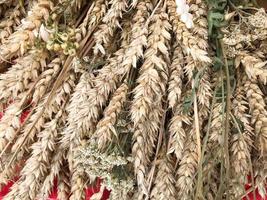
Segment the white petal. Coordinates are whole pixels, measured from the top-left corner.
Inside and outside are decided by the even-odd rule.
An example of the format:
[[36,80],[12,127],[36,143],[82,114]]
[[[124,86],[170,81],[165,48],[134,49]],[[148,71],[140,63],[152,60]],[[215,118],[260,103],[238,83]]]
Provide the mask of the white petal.
[[42,41],[43,39],[46,43],[49,39],[50,34],[49,33],[43,24],[40,26],[40,28],[39,32],[41,39],[42,37]]
[[186,27],[189,29],[193,28],[194,24],[193,25],[193,21],[187,21],[186,23]]
[[182,15],[183,13],[183,11],[182,7],[177,7],[177,11],[176,9],[178,15]]
[[184,7],[184,12],[188,13],[189,11],[189,5],[185,4]]
[[183,13],[180,17],[180,20],[185,23],[187,22],[188,18],[188,17],[187,13]]

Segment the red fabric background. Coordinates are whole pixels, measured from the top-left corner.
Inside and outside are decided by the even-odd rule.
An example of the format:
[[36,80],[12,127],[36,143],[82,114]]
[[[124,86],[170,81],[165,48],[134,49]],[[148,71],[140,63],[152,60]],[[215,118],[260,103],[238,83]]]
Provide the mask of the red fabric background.
[[[102,182],[98,179],[95,187],[88,187],[85,191],[86,196],[86,200],[90,200],[90,197],[95,193],[99,192],[101,183]],[[4,186],[0,192],[0,200],[9,192],[11,186],[13,185],[14,181],[10,181],[6,186]],[[57,200],[57,190],[56,183],[51,194],[49,198],[49,200]],[[20,120],[22,124],[29,113],[29,110],[25,110],[22,114]],[[107,200],[110,192],[108,190],[104,190],[103,196],[101,200]],[[256,195],[256,200],[267,200],[267,196],[264,198],[263,198],[259,195],[258,190],[255,191]],[[252,192],[248,194],[249,199],[250,200],[254,200],[253,198],[253,194]],[[250,188],[249,184],[245,186],[246,190],[247,190]],[[1,119],[4,114],[0,112],[0,121]],[[242,199],[245,200],[249,200],[245,198],[244,198]]]

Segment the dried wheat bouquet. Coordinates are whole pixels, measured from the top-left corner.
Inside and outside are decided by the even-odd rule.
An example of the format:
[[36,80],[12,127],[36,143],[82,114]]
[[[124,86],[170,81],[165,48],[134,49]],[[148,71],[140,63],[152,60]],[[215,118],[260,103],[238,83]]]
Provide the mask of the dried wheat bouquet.
[[[267,160],[267,12],[253,0],[87,0],[0,0],[0,110],[3,114],[0,124],[0,181],[2,185],[16,176],[20,177],[3,200],[24,200],[47,199],[57,178],[59,200],[85,200],[84,188],[95,183],[98,178],[103,179],[99,193],[93,195],[91,199],[100,200],[105,187],[111,191],[110,200],[122,200],[189,200],[193,199],[204,200],[227,199],[240,200],[251,192],[255,195],[256,187],[262,196],[266,195]],[[28,116],[21,122],[21,117],[27,110]],[[247,192],[244,186],[248,183],[251,187]]]

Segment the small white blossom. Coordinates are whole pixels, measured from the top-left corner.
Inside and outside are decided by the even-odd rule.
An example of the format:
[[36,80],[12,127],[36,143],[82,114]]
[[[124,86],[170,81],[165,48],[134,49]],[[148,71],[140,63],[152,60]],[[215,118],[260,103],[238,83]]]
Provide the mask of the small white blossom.
[[180,20],[184,23],[185,23],[186,27],[188,28],[192,28],[193,26],[193,18],[192,14],[189,13],[189,5],[187,5],[185,0],[176,0],[177,9],[176,11],[179,16],[180,16]]
[[50,36],[49,32],[43,24],[40,26],[39,33],[39,34],[43,41],[47,42],[49,40]]

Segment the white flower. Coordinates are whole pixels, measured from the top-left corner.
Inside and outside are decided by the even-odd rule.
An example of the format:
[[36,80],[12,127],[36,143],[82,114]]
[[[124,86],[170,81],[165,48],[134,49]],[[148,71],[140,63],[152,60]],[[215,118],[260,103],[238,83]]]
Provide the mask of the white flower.
[[191,28],[193,28],[193,19],[192,21],[193,17],[190,13],[184,13],[180,16],[180,20],[185,23],[186,27],[190,29]]
[[187,28],[192,28],[193,26],[193,18],[191,14],[189,12],[189,4],[188,6],[185,0],[176,0],[176,3],[177,7],[176,11],[179,16],[181,21],[185,24]]
[[46,42],[48,41],[50,36],[49,32],[45,27],[43,24],[40,26],[39,32],[40,36],[42,39],[43,40]]

